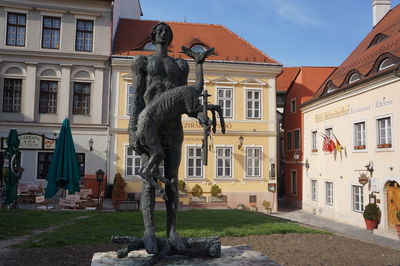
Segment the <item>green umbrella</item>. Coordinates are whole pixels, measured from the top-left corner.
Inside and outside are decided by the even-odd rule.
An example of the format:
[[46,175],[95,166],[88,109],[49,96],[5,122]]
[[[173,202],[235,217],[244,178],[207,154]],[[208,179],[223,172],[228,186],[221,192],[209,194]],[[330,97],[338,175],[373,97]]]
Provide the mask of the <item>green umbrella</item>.
[[21,170],[20,163],[20,158],[19,147],[20,143],[16,129],[11,129],[6,142],[7,144],[7,148],[5,152],[3,167],[3,177],[4,181],[3,194],[3,204],[8,205],[15,201],[17,198],[17,188],[20,177],[21,179],[20,168]]
[[56,142],[56,147],[53,155],[48,173],[46,178],[47,180],[47,186],[45,196],[45,198],[50,198],[56,194],[59,189],[66,189],[71,194],[80,191],[80,187],[79,186],[81,177],[80,174],[79,167],[75,151],[74,144],[70,127],[67,117],[63,122],[59,136]]

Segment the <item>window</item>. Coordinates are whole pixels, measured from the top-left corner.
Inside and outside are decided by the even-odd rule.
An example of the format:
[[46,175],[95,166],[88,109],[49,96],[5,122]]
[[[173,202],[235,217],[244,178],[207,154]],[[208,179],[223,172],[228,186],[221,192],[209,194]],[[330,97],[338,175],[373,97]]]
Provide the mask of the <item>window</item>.
[[50,168],[51,161],[53,154],[52,152],[38,152],[37,171],[37,179],[46,179],[47,174]]
[[325,135],[329,137],[329,139],[331,139],[332,141],[333,137],[333,129],[331,128],[326,128],[325,131]]
[[257,147],[247,147],[246,150],[246,176],[249,177],[261,177],[261,157],[262,153],[261,152],[261,148]]
[[389,148],[392,146],[391,127],[391,118],[389,117],[385,117],[387,118],[382,118],[377,120],[378,126],[378,143],[377,147],[380,148]]
[[287,148],[288,150],[292,150],[292,132],[287,132]]
[[251,119],[260,119],[261,117],[261,94],[260,90],[247,90],[246,99],[246,110],[247,110],[246,114],[246,118]]
[[362,186],[354,185],[352,187],[353,209],[353,211],[358,212],[363,212],[364,210],[364,205],[363,192],[363,188]]
[[232,106],[233,108],[232,99],[232,89],[228,88],[218,88],[217,91],[217,99],[218,105],[220,105],[222,109],[224,118],[232,118]]
[[316,152],[318,151],[317,144],[317,131],[313,131],[312,134],[312,152]]
[[295,113],[296,111],[296,99],[292,99],[290,102],[290,109],[291,113]]
[[197,44],[196,44],[192,46],[191,49],[192,51],[196,52],[200,52],[202,53],[206,51],[206,49],[203,45]]
[[156,46],[151,42],[149,42],[145,44],[143,50],[150,51],[155,50],[156,48]]
[[138,176],[141,166],[141,157],[140,155],[136,155],[135,151],[129,146],[127,145],[125,149],[125,175],[128,176]]
[[57,49],[59,49],[60,41],[60,33],[61,19],[56,17],[43,17],[43,23],[42,44],[42,48]]
[[317,201],[317,180],[311,180],[311,193],[312,201]]
[[256,203],[257,201],[257,196],[255,195],[249,195],[249,203]]
[[11,79],[5,78],[4,81],[3,105],[3,112],[21,112],[21,108],[22,88],[22,80],[20,79]]
[[7,29],[6,44],[10,46],[25,46],[25,42],[26,22],[26,16],[25,14],[13,13],[8,13],[7,20]]
[[40,92],[39,109],[39,113],[56,113],[57,111],[57,92],[58,82],[56,81],[40,81]]
[[75,50],[80,51],[92,51],[93,33],[93,21],[87,20],[77,20],[76,27],[76,37]]
[[383,70],[392,66],[396,64],[395,63],[393,59],[392,58],[388,58],[384,60],[383,60],[381,64],[379,66],[379,70]]
[[349,82],[348,83],[350,84],[355,82],[359,80],[360,80],[360,75],[358,73],[354,73],[354,75],[353,73],[349,79]]
[[360,150],[365,149],[366,145],[365,128],[365,122],[359,122],[354,124],[354,149],[356,150]]
[[291,194],[293,195],[297,195],[297,172],[292,170],[291,173]]
[[81,177],[84,177],[85,175],[85,153],[76,153],[77,157],[77,159],[79,167]]
[[329,205],[333,205],[333,182],[325,182],[326,188],[326,204]]
[[222,147],[217,147],[216,149],[217,163],[217,177],[231,177],[232,175],[232,148]]
[[294,133],[294,149],[296,150],[300,150],[300,130],[298,129],[299,130],[295,130]]
[[73,114],[78,114],[89,115],[90,113],[90,90],[91,84],[89,83],[75,82],[74,85],[73,106]]
[[187,156],[186,165],[187,169],[186,170],[188,179],[189,178],[199,178],[203,177],[202,170],[202,160],[201,153],[202,155],[201,147],[187,147]]
[[133,97],[134,93],[133,95],[133,89],[132,84],[128,84],[127,87],[127,96],[126,109],[126,113],[127,115],[131,115],[132,113],[132,109]]

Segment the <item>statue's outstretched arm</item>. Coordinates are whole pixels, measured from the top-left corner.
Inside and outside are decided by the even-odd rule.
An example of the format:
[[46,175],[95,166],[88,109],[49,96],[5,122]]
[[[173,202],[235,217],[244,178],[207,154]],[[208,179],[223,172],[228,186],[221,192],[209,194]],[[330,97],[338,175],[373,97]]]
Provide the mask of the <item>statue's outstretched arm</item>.
[[[137,129],[138,115],[139,117],[140,112],[144,109],[145,105],[143,97],[146,90],[147,63],[147,57],[142,55],[134,57],[131,65],[132,75],[132,80],[133,100],[131,106],[131,112],[129,124],[129,130],[128,128],[130,138],[130,142],[132,141],[132,138]],[[133,143],[129,143],[132,145]]]

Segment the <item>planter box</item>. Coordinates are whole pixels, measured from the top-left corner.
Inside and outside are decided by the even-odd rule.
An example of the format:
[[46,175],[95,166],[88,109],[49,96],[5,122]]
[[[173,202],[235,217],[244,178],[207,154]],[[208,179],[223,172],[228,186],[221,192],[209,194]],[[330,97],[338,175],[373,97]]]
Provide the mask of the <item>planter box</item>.
[[354,146],[354,150],[361,150],[365,149],[366,146],[364,145],[356,145],[358,146]]
[[195,197],[193,196],[190,201],[190,202],[195,204],[198,203],[205,203],[206,201],[206,197],[200,196],[202,197]]
[[379,144],[378,143],[377,148],[391,148],[392,146],[392,144]]

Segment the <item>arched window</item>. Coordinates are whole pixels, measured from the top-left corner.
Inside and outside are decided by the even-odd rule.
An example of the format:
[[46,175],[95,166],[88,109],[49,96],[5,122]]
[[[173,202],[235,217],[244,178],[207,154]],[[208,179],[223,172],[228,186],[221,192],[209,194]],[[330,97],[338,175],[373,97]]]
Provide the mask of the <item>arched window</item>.
[[149,50],[154,50],[156,49],[155,45],[151,42],[147,42],[149,43],[146,43],[143,49],[144,50],[151,51]]
[[395,64],[393,59],[391,58],[387,58],[383,60],[379,66],[379,71],[382,70],[383,70],[392,66]]
[[355,82],[359,80],[360,80],[360,75],[358,73],[354,73],[354,75],[353,73],[349,79],[349,82],[348,83],[350,84]]
[[329,81],[326,86],[326,90],[325,88],[326,93],[330,93],[334,91],[335,91],[336,88],[332,81]]
[[192,51],[197,52],[205,52],[206,50],[206,49],[203,45],[197,44],[196,44],[192,46],[191,49]]

